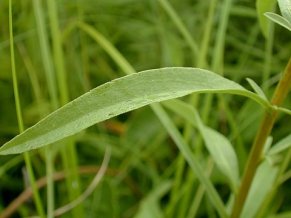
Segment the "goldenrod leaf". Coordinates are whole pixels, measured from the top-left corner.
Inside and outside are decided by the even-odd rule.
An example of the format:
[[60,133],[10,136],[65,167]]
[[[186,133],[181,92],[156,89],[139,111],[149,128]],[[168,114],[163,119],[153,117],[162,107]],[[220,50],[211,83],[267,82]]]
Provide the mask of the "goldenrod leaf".
[[52,113],[35,125],[13,139],[0,148],[0,155],[9,154],[14,154],[23,152],[42,147],[72,135],[94,124],[118,115],[144,106],[153,103],[184,96],[194,92],[199,93],[203,92],[214,93],[225,93],[242,95],[251,98],[264,106],[269,106],[269,103],[256,94],[249,91],[238,84],[222,77],[212,72],[195,68],[164,68],[144,71],[136,74],[132,74],[109,82],[94,89],[74,100]]

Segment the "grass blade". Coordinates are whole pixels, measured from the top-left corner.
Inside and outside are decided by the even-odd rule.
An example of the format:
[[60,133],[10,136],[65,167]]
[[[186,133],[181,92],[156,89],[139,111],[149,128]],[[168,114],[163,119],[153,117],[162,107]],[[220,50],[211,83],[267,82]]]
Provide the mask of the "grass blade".
[[[20,133],[24,131],[24,127],[21,108],[19,95],[18,82],[16,71],[15,63],[14,44],[13,26],[12,7],[12,0],[9,0],[9,28],[10,48],[11,58],[12,76],[14,93],[16,108],[16,112],[18,124],[19,129]],[[27,168],[29,180],[32,186],[33,194],[36,207],[38,214],[41,218],[45,217],[43,206],[40,197],[35,181],[35,178],[29,153],[25,152],[24,155],[25,164]]]
[[184,118],[190,123],[199,129],[204,141],[207,148],[217,166],[224,175],[229,179],[232,190],[236,191],[239,183],[239,175],[238,162],[237,157],[233,148],[231,144],[227,138],[218,132],[204,125],[199,115],[195,109],[191,106],[181,101],[177,100],[172,100],[164,103],[164,105],[176,113]]
[[171,136],[175,142],[178,147],[180,151],[183,155],[201,183],[205,188],[209,196],[210,201],[211,201],[216,209],[220,216],[221,217],[228,217],[224,205],[209,179],[205,176],[202,168],[198,161],[194,158],[193,157],[192,152],[191,150],[182,137],[169,117],[165,112],[161,106],[157,104],[153,104],[152,107],[156,114],[159,115],[160,120]]

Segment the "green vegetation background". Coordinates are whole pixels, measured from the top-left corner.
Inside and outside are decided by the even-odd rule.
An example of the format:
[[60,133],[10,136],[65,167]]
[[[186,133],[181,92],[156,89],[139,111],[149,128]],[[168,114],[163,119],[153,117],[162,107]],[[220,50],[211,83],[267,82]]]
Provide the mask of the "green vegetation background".
[[[82,21],[95,29],[111,42],[132,66],[137,71],[155,68],[176,66],[199,67],[212,70],[249,88],[245,78],[249,77],[258,83],[269,97],[290,55],[291,45],[290,34],[281,27],[272,27],[267,39],[262,35],[259,25],[254,1],[250,0],[216,0],[195,1],[185,0],[173,0],[169,1],[184,26],[178,23],[174,16],[168,13],[165,1],[149,0],[145,1],[133,0],[73,0],[56,1],[58,16],[59,33],[52,31],[47,1],[40,1],[42,10],[37,9],[36,1],[14,1],[12,5],[13,14],[13,28],[15,44],[15,59],[24,125],[27,128],[58,107],[97,86],[118,77],[124,76],[122,69],[116,64],[102,47],[81,28],[76,27],[76,22]],[[53,151],[53,169],[61,177],[54,183],[55,208],[66,204],[87,187],[101,165],[106,146],[111,146],[112,156],[106,173],[102,181],[95,190],[77,209],[62,216],[63,217],[112,217],[148,217],[167,217],[216,217],[217,215],[192,172],[161,124],[149,107],[146,107],[93,126],[78,134],[69,142],[60,143]],[[206,95],[202,95],[196,105],[205,123],[225,135],[232,142],[238,156],[241,172],[243,167],[262,114],[255,104],[240,97],[226,96],[223,102],[216,95],[209,106]],[[16,114],[12,81],[9,35],[8,1],[1,0],[0,7],[0,146],[19,133]],[[27,171],[22,157],[24,156],[0,156],[0,211],[5,209],[13,201],[19,201],[18,196],[28,187]],[[225,203],[229,200],[230,189],[226,180],[214,166],[208,153],[202,148],[197,155]],[[31,158],[36,180],[46,177],[46,160],[47,150],[31,151]],[[201,141],[199,135],[176,115],[171,114],[177,126],[189,144],[193,147]],[[277,195],[274,211],[290,210],[290,181],[286,180]],[[31,194],[26,194],[28,202],[21,202],[14,209],[17,216],[31,216],[37,214]],[[290,133],[290,117],[281,116],[273,132],[274,142]],[[65,182],[66,173],[77,165],[79,188]],[[68,143],[71,148],[73,161],[66,161],[62,151]],[[54,50],[54,37],[59,37],[62,48],[61,56]],[[42,202],[46,206],[46,189],[44,184],[40,191]],[[56,74],[51,83],[46,73],[47,69]],[[44,56],[42,40],[48,45],[48,56]],[[213,18],[207,21],[211,8],[213,6]],[[197,193],[201,193],[201,202],[197,205]],[[41,27],[46,31],[41,39],[40,35]],[[66,76],[60,79],[59,75],[62,69]],[[55,91],[56,103],[51,97]],[[289,98],[285,105],[290,108]],[[223,105],[226,101],[228,110]],[[225,28],[220,26],[225,22]]]

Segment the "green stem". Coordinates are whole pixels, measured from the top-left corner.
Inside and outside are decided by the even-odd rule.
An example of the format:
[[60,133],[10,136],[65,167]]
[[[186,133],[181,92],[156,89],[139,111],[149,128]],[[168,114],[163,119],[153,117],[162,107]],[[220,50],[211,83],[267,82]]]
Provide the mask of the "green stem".
[[53,179],[54,167],[54,159],[53,150],[52,146],[48,146],[45,151],[46,151],[46,165],[47,183],[47,218],[53,218],[54,206],[54,201],[55,203],[54,196],[54,183]]
[[[244,174],[242,180],[240,188],[235,200],[231,216],[233,218],[239,217],[242,210],[252,182],[258,166],[261,160],[262,156],[262,151],[267,138],[271,132],[277,116],[278,111],[274,110],[269,111],[268,109],[265,113],[259,129],[255,138],[246,166]],[[283,101],[287,95],[290,87],[291,81],[291,57],[284,71],[282,78],[277,86],[271,102],[272,105],[279,106]]]
[[[15,100],[17,117],[19,129],[20,133],[24,131],[24,126],[22,116],[21,107],[19,99],[19,93],[17,81],[17,77],[15,65],[14,44],[13,31],[12,8],[12,4],[11,0],[9,0],[9,27],[10,45],[11,59],[12,75],[13,85]],[[40,197],[35,181],[35,179],[31,163],[31,161],[29,153],[25,152],[24,154],[24,158],[28,173],[29,180],[31,184],[35,203],[38,214],[41,218],[44,218],[45,216],[41,200],[40,201]]]
[[[65,67],[65,61],[63,47],[62,48],[61,32],[59,26],[58,9],[56,0],[47,0],[48,15],[49,17],[51,34],[53,49],[53,55],[57,78],[58,87],[60,96],[60,101],[61,105],[66,104],[69,100],[69,93],[67,81],[67,75]],[[81,194],[80,185],[80,181],[77,168],[78,162],[74,141],[71,137],[69,140],[64,141],[65,145],[62,150],[62,156],[67,173],[69,175],[67,178],[67,186],[69,194],[70,201],[72,201],[76,198]],[[72,210],[72,217],[76,217],[80,218],[84,217],[84,213],[82,205],[77,205],[79,206]],[[53,164],[51,164],[51,168],[48,172],[52,172],[53,168]],[[50,209],[53,209],[53,205],[51,205]],[[53,200],[51,200],[51,204],[53,204]],[[52,215],[53,211],[50,211]],[[53,159],[50,160],[53,161]]]

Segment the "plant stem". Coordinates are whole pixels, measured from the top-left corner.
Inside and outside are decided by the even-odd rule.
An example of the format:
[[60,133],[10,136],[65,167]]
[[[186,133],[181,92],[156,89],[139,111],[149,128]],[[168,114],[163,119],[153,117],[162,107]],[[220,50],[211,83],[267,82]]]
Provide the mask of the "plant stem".
[[[255,138],[246,166],[239,191],[234,204],[231,216],[233,218],[239,217],[246,199],[257,168],[261,160],[262,156],[262,151],[267,138],[271,132],[276,119],[278,113],[275,109],[271,109],[266,111],[265,113],[259,129]],[[283,101],[287,95],[290,87],[291,81],[291,57],[285,69],[282,77],[277,86],[274,94],[270,103],[275,106],[279,106]]]
[[[53,49],[52,49],[56,75],[56,79],[59,91],[60,101],[61,106],[69,102],[69,91],[67,81],[67,75],[65,67],[65,58],[64,54],[60,27],[59,22],[57,2],[56,0],[47,0],[48,17],[50,22],[50,29]],[[67,180],[67,184],[68,196],[71,201],[75,200],[81,194],[80,185],[80,179],[77,170],[78,161],[77,159],[77,155],[73,138],[71,138],[63,142],[64,146],[61,151],[63,161],[68,174]],[[84,213],[82,205],[78,205],[77,207],[72,210],[72,217],[76,218],[80,218],[84,217]],[[50,211],[52,216],[54,203],[53,198],[52,192],[51,194]],[[51,166],[48,172],[53,173],[53,159],[51,159]],[[48,177],[51,181],[51,183],[53,182],[52,178]],[[47,150],[51,152],[53,151]]]
[[[10,0],[9,3],[9,36],[10,44],[11,60],[12,76],[14,93],[16,108],[16,110],[18,125],[20,133],[24,132],[24,127],[20,102],[19,94],[18,83],[15,64],[14,43],[13,28],[12,7],[12,1]],[[31,159],[29,153],[25,151],[24,156],[25,164],[27,168],[28,175],[29,181],[31,184],[35,203],[37,212],[38,212],[39,217],[44,218],[45,216],[43,206],[40,197],[38,189],[36,185],[33,170],[31,163]]]

